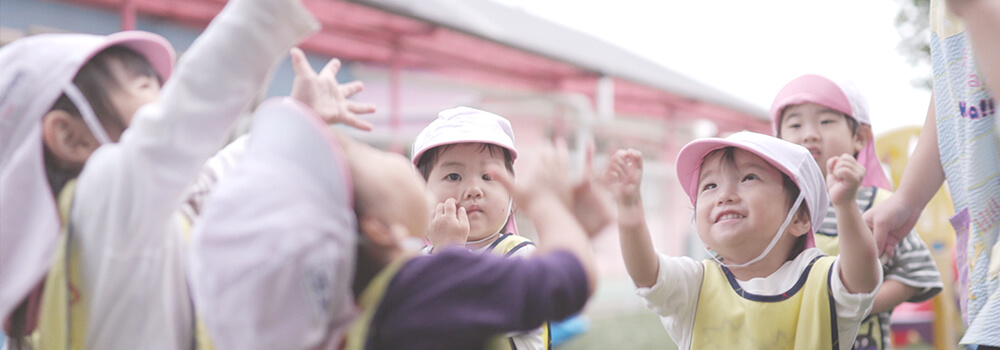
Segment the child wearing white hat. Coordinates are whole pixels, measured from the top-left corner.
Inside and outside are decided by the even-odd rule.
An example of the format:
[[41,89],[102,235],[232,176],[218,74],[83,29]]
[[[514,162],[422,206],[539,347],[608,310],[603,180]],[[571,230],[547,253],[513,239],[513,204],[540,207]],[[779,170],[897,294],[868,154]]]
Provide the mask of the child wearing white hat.
[[[192,250],[193,288],[198,301],[212,300],[202,307],[212,336],[234,348],[328,349],[438,349],[509,349],[508,332],[532,330],[546,321],[578,313],[595,287],[595,272],[586,234],[568,207],[572,201],[564,147],[559,153],[543,147],[515,185],[502,164],[490,164],[485,170],[533,220],[541,238],[536,256],[513,260],[461,249],[442,249],[431,255],[418,254],[419,245],[430,220],[424,182],[405,158],[379,150],[332,132],[310,111],[284,101],[268,102],[258,109],[245,157],[218,187],[205,205]],[[338,312],[337,305],[348,299],[356,300],[358,314]],[[356,248],[356,254],[344,254],[344,247]]]
[[[424,251],[430,253],[452,246],[462,246],[478,253],[491,253],[507,257],[515,256],[526,257],[535,251],[534,242],[518,234],[513,213],[512,198],[504,186],[490,178],[486,171],[489,165],[500,166],[513,175],[513,163],[517,156],[512,128],[508,120],[498,115],[469,107],[458,107],[440,112],[437,118],[421,131],[414,142],[412,161],[427,182],[427,187],[436,205],[434,209],[428,233],[430,244]],[[550,342],[547,325],[525,334],[512,335],[510,342],[515,349],[548,349]]]
[[[856,158],[867,170],[856,197],[859,209],[866,210],[890,197],[891,186],[883,171],[875,149],[867,101],[855,86],[848,82],[837,83],[823,76],[808,74],[794,79],[782,88],[773,102],[771,109],[772,126],[777,137],[807,148],[822,170],[829,159],[846,154]],[[938,269],[926,245],[914,230],[897,243],[891,257],[886,256],[883,286],[876,297],[871,315],[861,324],[855,343],[856,349],[891,349],[890,312],[902,302],[919,302],[927,300],[939,293],[943,287]],[[831,207],[827,212],[821,227],[815,232],[816,246],[826,254],[835,255],[839,253],[836,213]]]
[[[695,209],[694,221],[698,235],[714,258],[699,262],[690,258],[659,255],[654,251],[644,217],[639,188],[642,169],[641,153],[634,150],[619,150],[609,164],[605,176],[618,202],[620,238],[626,267],[647,306],[661,316],[665,328],[681,349],[740,348],[850,349],[861,321],[866,317],[882,280],[873,237],[862,219],[854,197],[866,170],[852,157],[839,157],[829,163],[827,181],[806,148],[766,135],[742,131],[725,138],[700,139],[687,144],[677,156],[677,177]],[[829,202],[827,189],[837,212],[843,250],[841,257],[825,257],[814,245],[812,233],[820,227]]]
[[186,280],[183,237],[187,223],[176,214],[186,191],[205,161],[219,148],[241,109],[249,103],[275,62],[299,41],[318,28],[318,23],[298,1],[232,0],[187,51],[176,70],[172,70],[174,54],[167,40],[146,32],[126,32],[103,36],[76,34],[39,35],[18,40],[0,49],[0,232],[0,313],[14,346],[104,349],[175,349],[192,347],[196,336],[195,318]]

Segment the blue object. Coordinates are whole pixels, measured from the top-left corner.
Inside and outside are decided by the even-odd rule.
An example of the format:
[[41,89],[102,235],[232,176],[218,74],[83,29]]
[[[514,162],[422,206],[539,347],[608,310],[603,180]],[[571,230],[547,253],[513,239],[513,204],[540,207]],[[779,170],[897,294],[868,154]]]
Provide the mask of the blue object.
[[554,347],[588,331],[590,327],[590,320],[585,316],[578,314],[558,322],[554,322],[550,323],[550,335],[552,346]]

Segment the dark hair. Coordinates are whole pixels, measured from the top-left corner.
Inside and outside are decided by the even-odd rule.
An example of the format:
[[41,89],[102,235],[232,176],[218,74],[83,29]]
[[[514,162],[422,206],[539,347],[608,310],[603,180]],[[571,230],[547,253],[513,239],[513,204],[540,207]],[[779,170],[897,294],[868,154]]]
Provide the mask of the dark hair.
[[[800,189],[791,178],[783,172],[779,171],[782,176],[782,183],[786,198],[786,211],[791,209],[800,193]],[[708,153],[703,159],[707,159],[720,154],[719,163],[731,166],[735,165],[735,152],[737,148],[731,146],[714,150]],[[787,260],[794,259],[801,251],[805,249],[806,236],[802,234],[797,240]],[[808,214],[809,207],[804,202],[798,209],[795,215]]]
[[[857,134],[857,130],[859,126],[858,121],[853,117],[845,113],[841,113],[837,112],[844,117],[851,131],[851,135],[854,136]],[[781,138],[781,123],[784,117],[784,110],[791,106],[787,106],[783,108],[779,114],[778,126],[777,128],[776,137]],[[854,156],[857,157],[857,155]]]
[[[457,144],[449,144],[432,148],[424,152],[418,161],[416,166],[423,177],[427,180],[441,153],[456,145]],[[478,151],[488,151],[492,156],[500,152],[503,154],[505,167],[510,173],[514,174],[513,165],[513,156],[507,148],[488,143],[482,143]]]
[[[112,46],[99,52],[80,68],[73,80],[74,85],[79,89],[91,106],[98,120],[106,130],[111,129],[125,130],[124,116],[120,116],[111,100],[110,92],[123,89],[121,83],[113,73],[111,67],[112,62],[120,62],[128,74],[136,76],[156,77],[162,84],[162,79],[146,58],[134,51],[124,46]],[[65,183],[79,175],[80,169],[68,169],[58,163],[48,147],[44,147],[44,158],[47,176],[54,195],[58,195]],[[62,110],[81,120],[82,115],[75,104],[63,93],[55,102],[50,111]]]
[[[126,126],[122,117],[117,111],[110,97],[110,92],[122,89],[121,83],[113,73],[111,69],[112,62],[120,62],[128,73],[134,76],[156,77],[162,84],[162,79],[145,57],[130,49],[123,46],[112,46],[99,52],[83,65],[74,77],[73,82],[90,104],[98,120],[105,129],[114,128],[124,130]],[[33,330],[28,329],[27,321],[29,317],[28,297],[24,299],[10,315],[7,330],[12,350],[27,348],[26,339]],[[50,149],[43,143],[43,156],[47,178],[54,196],[57,196],[68,181],[78,176],[81,169],[70,169],[57,162]],[[50,111],[60,110],[82,120],[82,116],[77,107],[64,93],[56,100]]]

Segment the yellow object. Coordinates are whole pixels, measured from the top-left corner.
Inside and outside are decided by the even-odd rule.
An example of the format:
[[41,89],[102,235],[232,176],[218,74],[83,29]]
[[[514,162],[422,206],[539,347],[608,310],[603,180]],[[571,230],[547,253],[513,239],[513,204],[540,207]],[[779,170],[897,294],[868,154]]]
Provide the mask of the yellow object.
[[[59,213],[62,224],[55,259],[46,277],[41,303],[38,327],[29,339],[35,350],[84,349],[89,312],[78,287],[81,282],[78,246],[67,241],[70,239],[68,223],[74,197],[76,181],[72,180],[66,184],[60,193],[58,200]],[[197,349],[214,349],[200,318],[196,318],[196,327],[195,332]],[[190,233],[190,223],[178,214],[185,243]]]
[[[517,250],[526,245],[533,245],[530,239],[518,235],[508,234],[504,234],[495,242],[490,252],[501,257],[511,257]],[[512,344],[512,341],[506,338],[497,338],[492,340],[486,349],[511,349],[515,347],[507,344]],[[546,350],[551,349],[551,345],[550,322],[546,321],[542,327],[543,331],[542,338]]]
[[[942,186],[924,209],[916,225],[917,232],[927,244],[941,275],[945,287],[932,301],[935,317],[933,325],[934,349],[954,349],[959,340],[960,330],[958,325],[962,324],[956,304],[954,285],[955,279],[953,261],[956,242],[954,230],[948,219],[955,213],[946,186]],[[910,145],[916,141],[920,133],[920,127],[915,126],[895,130],[879,135],[875,140],[879,159],[889,167],[893,185],[897,187],[910,156]]]
[[748,293],[741,289],[732,275],[727,275],[720,265],[711,260],[703,261],[705,272],[694,322],[691,349],[839,349],[839,334],[834,316],[835,312],[829,284],[832,267],[835,257],[819,257],[804,271],[798,284],[786,293],[778,296],[759,296]]

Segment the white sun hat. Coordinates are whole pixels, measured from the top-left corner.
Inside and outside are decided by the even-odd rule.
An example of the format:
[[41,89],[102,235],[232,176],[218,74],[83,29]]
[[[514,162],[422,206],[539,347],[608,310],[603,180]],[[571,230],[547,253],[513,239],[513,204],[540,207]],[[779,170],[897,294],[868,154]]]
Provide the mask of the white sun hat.
[[[730,147],[746,150],[760,157],[791,178],[798,187],[804,203],[809,211],[811,220],[811,229],[806,237],[806,248],[815,246],[813,235],[821,225],[826,214],[829,203],[826,185],[823,175],[808,149],[772,136],[746,131],[733,134],[725,138],[705,138],[692,141],[682,148],[677,159],[677,175],[682,187],[694,206],[698,192],[698,184],[702,164],[706,155],[715,150]],[[794,209],[789,214],[793,214]]]
[[43,277],[53,262],[60,226],[55,199],[48,182],[43,159],[42,130],[42,118],[64,92],[71,99],[83,115],[85,122],[100,142],[108,142],[106,133],[94,115],[89,104],[72,82],[79,69],[96,54],[109,46],[120,45],[130,48],[146,58],[164,81],[171,75],[174,59],[174,51],[167,40],[153,33],[130,31],[105,36],[81,34],[48,34],[25,37],[0,48],[0,318],[5,319]]
[[414,165],[417,165],[420,159],[426,151],[439,146],[464,143],[482,143],[493,144],[507,149],[511,154],[512,158],[516,159],[517,151],[514,145],[514,135],[510,122],[501,116],[488,112],[468,107],[461,106],[439,112],[437,118],[421,131],[414,142],[411,159]]
[[[428,150],[441,146],[465,143],[483,143],[496,145],[507,149],[513,159],[517,159],[517,151],[514,145],[514,137],[513,130],[509,121],[501,116],[488,112],[464,106],[461,106],[439,112],[437,119],[433,121],[419,133],[413,144],[411,161],[415,166],[419,163],[421,158]],[[508,216],[505,226],[508,231],[516,235],[518,233],[514,217],[508,208]]]
[[246,155],[218,186],[204,207],[199,224],[192,235],[189,271],[193,297],[214,342],[220,348],[279,348],[310,349],[336,347],[345,327],[356,315],[352,290],[358,233],[354,210],[353,185],[347,159],[340,145],[320,118],[298,102],[285,98],[268,100],[256,110]]

